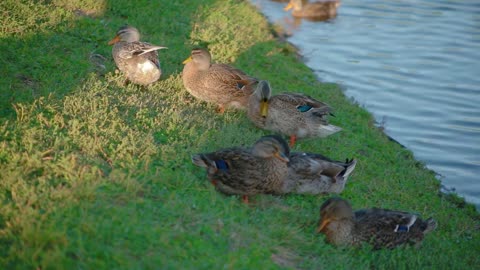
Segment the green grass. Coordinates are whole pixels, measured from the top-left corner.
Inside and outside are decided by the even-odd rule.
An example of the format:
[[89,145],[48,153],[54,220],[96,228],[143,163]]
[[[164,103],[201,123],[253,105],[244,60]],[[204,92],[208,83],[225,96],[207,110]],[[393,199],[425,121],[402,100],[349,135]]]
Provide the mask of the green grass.
[[[344,97],[337,85],[319,83],[312,72],[296,58],[294,48],[275,39],[266,20],[248,3],[234,0],[170,1],[95,1],[91,0],[21,1],[6,0],[0,4],[4,15],[0,20],[1,73],[0,88],[0,269],[272,269],[283,268],[324,269],[469,269],[480,264],[480,220],[475,208],[454,196],[441,195],[434,174],[413,158],[412,153],[392,142],[376,128],[371,115]],[[189,54],[191,47],[208,46],[216,61],[230,63],[259,78],[269,80],[275,92],[286,91],[302,91],[328,103],[336,109],[332,123],[345,128],[338,134],[327,138],[300,141],[294,149],[322,153],[335,159],[358,158],[359,164],[341,196],[351,200],[355,208],[376,206],[413,211],[438,219],[439,228],[428,236],[420,249],[410,247],[373,252],[369,247],[340,249],[325,244],[323,236],[314,234],[320,204],[329,196],[255,196],[253,205],[243,205],[237,197],[228,197],[216,192],[206,179],[205,172],[190,162],[191,154],[236,145],[249,145],[268,132],[257,129],[247,120],[245,113],[229,110],[223,115],[215,114],[215,106],[197,101],[186,92],[181,81],[182,62]],[[165,73],[157,84],[144,88],[133,85],[122,86],[123,79],[115,73],[108,42],[125,22],[137,26],[147,42],[170,47],[158,53]]]

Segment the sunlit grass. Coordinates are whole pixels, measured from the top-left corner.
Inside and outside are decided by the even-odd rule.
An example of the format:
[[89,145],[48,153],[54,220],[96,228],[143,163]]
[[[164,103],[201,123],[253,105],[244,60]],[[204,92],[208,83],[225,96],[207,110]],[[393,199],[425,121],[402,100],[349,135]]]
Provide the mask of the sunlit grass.
[[[275,269],[279,267],[313,269],[355,269],[362,268],[403,269],[467,269],[479,264],[479,218],[473,207],[457,208],[458,200],[439,195],[439,184],[434,174],[414,159],[411,152],[392,142],[375,128],[371,115],[345,98],[336,84],[320,84],[311,71],[296,59],[295,49],[274,39],[270,27],[252,6],[242,1],[116,1],[102,2],[86,1],[45,1],[1,2],[9,14],[17,14],[22,20],[5,19],[2,29],[0,45],[4,52],[0,58],[6,65],[2,65],[0,118],[0,268],[5,269]],[[257,129],[247,119],[245,113],[229,110],[223,115],[215,114],[215,106],[197,101],[186,92],[181,81],[182,62],[189,54],[191,48],[198,45],[209,46],[216,61],[228,62],[259,78],[269,80],[274,92],[293,91],[304,92],[328,103],[336,109],[333,124],[343,127],[343,131],[329,138],[300,141],[294,150],[319,152],[336,159],[357,158],[360,162],[341,196],[351,200],[355,208],[377,206],[414,211],[426,217],[432,216],[439,221],[438,230],[428,235],[421,249],[408,247],[390,251],[372,251],[369,247],[342,250],[325,244],[323,237],[314,233],[319,207],[327,196],[255,196],[251,206],[243,205],[237,197],[228,197],[216,192],[206,179],[204,172],[189,162],[191,154],[236,145],[249,145],[268,132]],[[132,24],[140,30],[145,41],[170,47],[159,54],[165,74],[158,83],[144,88],[133,85],[123,86],[123,78],[116,74],[107,42],[124,23]],[[36,24],[29,20],[33,16],[45,24]]]

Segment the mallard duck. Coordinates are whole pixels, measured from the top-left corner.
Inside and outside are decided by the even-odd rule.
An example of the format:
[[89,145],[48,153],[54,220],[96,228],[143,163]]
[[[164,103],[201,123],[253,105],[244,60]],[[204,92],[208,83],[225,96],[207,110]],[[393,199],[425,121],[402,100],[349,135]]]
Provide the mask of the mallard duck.
[[284,189],[285,193],[314,194],[338,193],[342,192],[349,176],[355,168],[357,161],[354,159],[348,160],[347,158],[346,162],[335,161],[319,154],[294,152],[289,155],[288,171],[289,171],[287,179],[284,184]]
[[321,232],[325,234],[328,242],[337,246],[354,245],[358,245],[362,242],[366,242],[372,244],[374,249],[387,248],[393,248],[399,245],[407,243],[414,244],[420,244],[426,234],[432,231],[436,228],[437,224],[435,220],[431,218],[424,220],[412,213],[382,209],[377,208],[360,210],[353,212],[352,208],[348,201],[340,198],[330,198],[322,204],[320,211],[321,216],[317,232]]
[[140,37],[139,31],[135,28],[131,26],[123,26],[118,30],[116,35],[109,43],[109,45],[113,45],[112,54],[118,69],[124,73],[129,81],[136,84],[145,85],[151,84],[159,79],[161,74],[160,61],[159,63],[157,50],[162,49],[166,49],[166,47],[152,45],[148,43],[139,41]]
[[218,105],[218,112],[223,113],[226,107],[231,107],[243,109],[247,107],[248,98],[254,90],[253,86],[257,80],[249,76],[242,71],[226,64],[211,64],[211,54],[205,49],[192,49],[191,56],[182,63],[185,64],[182,75],[184,85],[188,92],[198,99],[208,102],[214,103]]
[[325,0],[308,3],[304,4],[302,0],[290,0],[289,4],[284,8],[285,12],[293,8],[292,16],[300,18],[308,18],[318,20],[323,20],[335,17],[337,13],[337,9],[340,5],[340,0]]
[[287,164],[288,160],[288,146],[284,140],[278,136],[273,135],[261,137],[251,148],[244,148],[238,147],[219,150],[215,152],[196,154],[192,156],[192,162],[196,165],[207,169],[207,176],[218,191],[228,195],[242,195],[243,202],[248,203],[248,196],[261,193],[281,194],[283,182],[288,172]]
[[294,145],[297,138],[314,137],[325,137],[335,133],[341,130],[341,128],[327,123],[327,118],[331,113],[331,108],[326,104],[316,100],[306,95],[298,93],[282,93],[277,95],[271,96],[271,89],[268,81],[259,81],[254,92],[249,98],[248,111],[247,113],[250,120],[257,126],[261,128],[281,133],[290,136],[290,146]]

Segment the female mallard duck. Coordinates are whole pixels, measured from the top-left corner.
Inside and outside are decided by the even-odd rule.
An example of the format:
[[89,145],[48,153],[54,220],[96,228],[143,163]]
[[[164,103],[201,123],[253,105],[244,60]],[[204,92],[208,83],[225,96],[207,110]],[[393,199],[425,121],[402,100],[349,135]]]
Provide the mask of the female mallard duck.
[[285,193],[313,194],[339,193],[343,191],[348,178],[355,168],[357,162],[355,159],[349,160],[347,158],[346,162],[334,161],[320,154],[294,152],[290,154],[288,166],[288,177],[284,184],[284,189]]
[[161,74],[160,63],[159,63],[157,50],[162,49],[166,49],[166,47],[156,46],[140,41],[140,35],[138,30],[131,26],[123,26],[118,31],[116,35],[109,43],[109,45],[114,45],[112,51],[114,60],[117,66],[126,76],[128,80],[136,84],[145,85],[151,84],[159,79]]
[[259,81],[254,92],[249,98],[248,111],[248,116],[255,125],[261,128],[281,133],[290,136],[290,145],[293,146],[297,138],[314,137],[325,137],[335,133],[341,130],[341,128],[327,123],[327,116],[331,114],[331,108],[326,104],[316,100],[306,95],[298,93],[282,93],[271,97],[271,89],[267,81]]
[[289,4],[284,8],[285,12],[293,8],[292,16],[300,18],[307,18],[317,20],[323,20],[335,17],[337,13],[337,9],[340,5],[340,0],[325,0],[308,3],[304,4],[302,0],[290,0]]
[[384,248],[392,248],[405,243],[416,244],[420,244],[426,234],[435,229],[437,225],[436,221],[431,218],[424,220],[411,213],[376,208],[359,210],[354,212],[349,202],[340,198],[330,198],[322,204],[320,211],[321,216],[317,232],[323,232],[326,236],[328,242],[337,246],[352,245],[357,245],[363,242],[371,243],[375,249]]
[[224,113],[225,107],[246,108],[248,102],[248,98],[254,90],[252,84],[256,83],[256,79],[249,76],[240,70],[225,64],[211,64],[211,54],[206,49],[193,49],[190,56],[182,63],[185,64],[182,75],[184,85],[188,92],[198,99],[209,102],[216,103],[220,113]]
[[197,154],[192,156],[192,162],[197,166],[206,168],[208,177],[217,190],[228,195],[242,195],[243,201],[248,204],[248,196],[261,193],[267,193],[278,194],[282,193],[282,187],[284,179],[288,172],[287,164],[288,160],[288,146],[284,140],[278,136],[264,136],[255,143],[252,148],[241,148],[239,147],[219,150],[215,152]]

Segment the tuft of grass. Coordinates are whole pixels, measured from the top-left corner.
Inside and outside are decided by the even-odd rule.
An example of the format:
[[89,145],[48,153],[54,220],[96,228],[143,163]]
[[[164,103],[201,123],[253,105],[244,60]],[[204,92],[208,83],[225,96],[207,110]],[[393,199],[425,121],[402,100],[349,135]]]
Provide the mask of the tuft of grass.
[[[454,195],[441,195],[435,175],[415,159],[410,151],[391,141],[375,127],[373,118],[368,112],[346,99],[337,85],[320,83],[309,69],[299,61],[293,46],[276,40],[268,23],[248,2],[235,0],[167,1],[98,1],[86,0],[64,1],[7,1],[0,3],[3,11],[0,46],[3,50],[0,87],[0,269],[69,269],[74,268],[97,269],[212,269],[222,268],[245,269],[339,269],[393,268],[398,269],[434,268],[463,269],[479,264],[479,216],[472,205],[465,204]],[[208,46],[216,61],[230,63],[259,78],[269,80],[274,92],[289,91],[304,92],[328,103],[336,109],[332,123],[343,127],[344,131],[325,139],[301,140],[294,150],[322,153],[335,159],[357,158],[360,162],[341,196],[351,200],[355,208],[376,206],[417,212],[425,217],[432,216],[439,222],[439,228],[427,236],[421,248],[408,247],[373,252],[370,247],[339,249],[326,244],[323,237],[314,233],[320,204],[329,196],[256,196],[251,206],[242,205],[237,197],[227,197],[215,191],[205,178],[205,172],[191,163],[190,156],[195,153],[236,145],[250,145],[267,131],[257,129],[247,119],[244,112],[229,110],[223,115],[215,114],[215,106],[195,100],[184,89],[181,78],[182,62],[189,54],[192,46]],[[165,73],[160,81],[148,87],[123,86],[123,78],[115,72],[108,41],[124,23],[137,26],[145,41],[170,47],[159,55]]]
[[108,55],[108,47],[98,45],[108,41],[104,20],[94,18],[103,14],[106,2],[89,0],[77,1],[15,1],[7,0],[0,3],[0,9],[4,12],[0,19],[1,30],[0,35],[0,47],[2,51],[0,71],[3,75],[0,84],[0,118],[11,118],[14,113],[12,104],[21,103],[30,103],[38,98],[52,94],[59,98],[70,92],[92,72],[104,75],[112,65],[107,63],[106,59],[103,55]]

